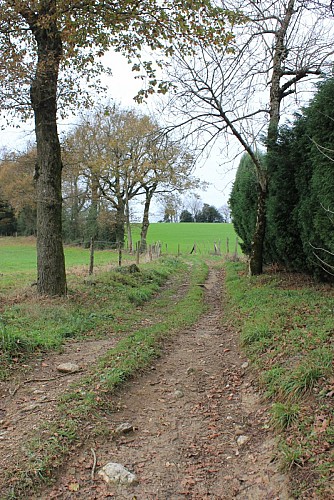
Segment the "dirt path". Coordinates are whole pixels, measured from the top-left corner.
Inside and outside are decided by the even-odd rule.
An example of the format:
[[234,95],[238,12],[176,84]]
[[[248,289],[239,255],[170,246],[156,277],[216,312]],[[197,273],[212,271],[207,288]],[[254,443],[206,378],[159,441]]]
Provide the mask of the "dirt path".
[[[57,354],[46,354],[36,357],[13,376],[10,381],[0,382],[0,469],[3,471],[9,468],[12,463],[22,459],[20,451],[23,442],[29,439],[39,428],[42,422],[52,421],[57,399],[75,380],[79,380],[85,372],[87,367],[107,350],[112,348],[118,340],[112,339],[95,340],[83,342],[70,342],[65,345],[61,353]],[[80,367],[80,371],[76,373],[61,374],[57,369],[57,365],[68,362],[76,364]],[[3,485],[4,475],[0,475],[0,492]]]
[[[280,474],[274,461],[274,441],[268,429],[266,408],[261,404],[252,385],[252,380],[238,346],[237,335],[222,326],[221,271],[212,269],[205,287],[209,310],[194,327],[177,335],[170,344],[165,346],[165,353],[154,365],[150,371],[127,384],[115,400],[115,412],[110,417],[109,424],[112,429],[125,422],[130,422],[134,429],[131,433],[98,439],[88,444],[63,467],[58,481],[52,488],[33,498],[50,499],[102,499],[107,498],[149,500],[199,499],[288,500],[286,478]],[[96,473],[92,481],[93,454],[97,457],[96,470],[108,462],[118,462],[137,475],[139,484],[125,487],[106,485]],[[247,441],[243,444],[237,444],[237,439]]]

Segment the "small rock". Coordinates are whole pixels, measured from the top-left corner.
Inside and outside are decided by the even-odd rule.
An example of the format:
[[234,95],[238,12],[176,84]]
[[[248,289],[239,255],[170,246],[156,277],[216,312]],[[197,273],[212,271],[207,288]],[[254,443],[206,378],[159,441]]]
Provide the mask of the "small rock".
[[175,390],[174,395],[176,398],[180,398],[184,397],[184,394],[182,390]]
[[69,362],[67,363],[63,363],[57,366],[57,370],[60,372],[65,373],[75,373],[79,371],[80,371],[80,369],[79,365]]
[[188,375],[189,375],[195,372],[195,369],[192,367],[188,367],[186,372],[187,374]]
[[8,431],[7,431],[3,430],[5,431],[0,431],[0,440],[2,440],[6,439],[6,435]]
[[125,434],[133,431],[134,429],[132,425],[128,422],[125,422],[121,424],[115,429],[115,433],[118,434]]
[[243,362],[245,363],[242,363],[241,367],[242,369],[246,369],[249,365],[249,363],[247,362]]
[[250,439],[250,437],[249,436],[241,435],[237,438],[237,440],[236,441],[238,446],[242,446],[246,444]]
[[135,484],[137,483],[137,479],[136,475],[130,472],[121,464],[115,463],[110,462],[100,469],[98,473],[106,483],[112,483],[126,485]]

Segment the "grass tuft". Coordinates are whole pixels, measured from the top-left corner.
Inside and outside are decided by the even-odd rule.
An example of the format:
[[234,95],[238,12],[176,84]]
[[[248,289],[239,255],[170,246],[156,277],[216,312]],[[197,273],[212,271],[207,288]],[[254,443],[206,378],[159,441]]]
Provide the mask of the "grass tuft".
[[271,412],[271,422],[274,428],[280,431],[286,430],[297,422],[299,416],[300,408],[298,404],[294,404],[290,402],[284,403],[277,402],[272,405]]

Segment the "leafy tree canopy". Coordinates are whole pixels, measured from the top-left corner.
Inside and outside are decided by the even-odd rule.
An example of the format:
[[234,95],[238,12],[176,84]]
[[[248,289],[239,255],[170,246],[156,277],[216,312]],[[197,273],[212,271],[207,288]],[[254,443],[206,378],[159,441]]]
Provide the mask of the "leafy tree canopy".
[[[162,56],[170,56],[176,46],[188,54],[199,41],[219,46],[229,43],[232,38],[231,32],[225,32],[225,22],[227,18],[232,22],[241,16],[217,7],[208,0],[181,1],[177,0],[145,0],[95,1],[77,0],[70,2],[63,0],[51,0],[31,1],[11,0],[0,2],[0,52],[1,56],[0,71],[0,102],[3,110],[21,111],[25,118],[30,112],[30,86],[35,76],[39,54],[36,48],[36,42],[44,39],[47,52],[60,61],[59,96],[62,102],[61,113],[65,115],[69,108],[78,105],[81,101],[89,102],[88,92],[99,81],[93,79],[106,70],[102,64],[102,57],[111,47],[124,54],[132,65],[132,70],[140,72],[139,78],[149,77],[145,80],[145,87],[137,98],[141,99],[154,91],[163,92],[167,91],[166,82],[157,83],[153,62],[143,60],[142,52],[144,48],[150,51],[158,50]],[[79,83],[82,77],[86,78],[88,86],[84,87]]]

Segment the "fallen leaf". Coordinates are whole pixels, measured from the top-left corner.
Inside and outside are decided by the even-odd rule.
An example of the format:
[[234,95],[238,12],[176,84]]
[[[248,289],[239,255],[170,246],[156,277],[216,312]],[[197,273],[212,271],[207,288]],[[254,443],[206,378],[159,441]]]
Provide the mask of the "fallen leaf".
[[68,490],[74,492],[78,491],[80,487],[81,486],[77,483],[70,483],[68,486]]

